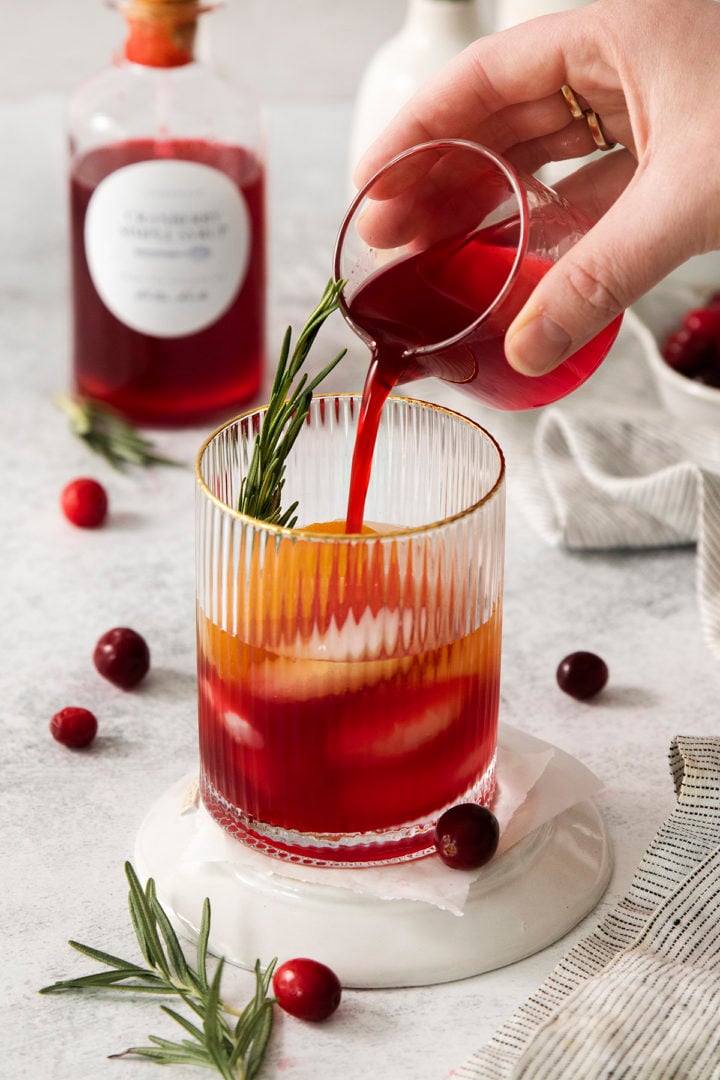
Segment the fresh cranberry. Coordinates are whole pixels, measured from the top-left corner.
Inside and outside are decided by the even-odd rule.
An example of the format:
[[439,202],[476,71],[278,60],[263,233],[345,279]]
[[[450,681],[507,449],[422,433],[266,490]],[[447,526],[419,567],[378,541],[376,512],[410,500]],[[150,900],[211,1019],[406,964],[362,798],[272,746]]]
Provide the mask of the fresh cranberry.
[[675,370],[682,374],[691,376],[709,363],[714,362],[717,352],[714,342],[702,333],[684,327],[668,337],[663,347],[662,354],[666,362]]
[[499,841],[499,824],[494,814],[486,807],[473,803],[463,803],[450,808],[441,815],[435,829],[435,845],[441,859],[451,868],[468,870],[478,868],[486,864],[496,852]]
[[288,1013],[300,1019],[311,1021],[321,1021],[329,1017],[339,1006],[342,992],[340,983],[336,975],[329,967],[315,960],[304,958],[295,958],[287,961],[278,967],[273,976],[273,989],[279,1005]]
[[717,341],[720,337],[720,305],[716,305],[692,309],[684,316],[683,325],[690,333],[699,333],[710,339]]
[[115,685],[123,689],[130,689],[139,683],[148,672],[150,664],[150,652],[144,638],[134,630],[124,627],[117,627],[103,634],[96,644],[93,657],[94,663],[99,673]]
[[61,507],[66,518],[74,525],[85,528],[95,528],[102,524],[106,517],[108,508],[108,499],[104,487],[94,479],[84,477],[73,480],[66,485],[61,494]]
[[556,675],[558,684],[565,693],[579,700],[585,700],[594,696],[602,690],[608,681],[609,672],[606,662],[594,653],[585,651],[578,651],[565,657],[558,666]]
[[49,723],[50,731],[54,739],[66,746],[72,748],[82,748],[88,746],[93,740],[97,731],[97,720],[93,713],[82,707],[66,707],[54,715]]

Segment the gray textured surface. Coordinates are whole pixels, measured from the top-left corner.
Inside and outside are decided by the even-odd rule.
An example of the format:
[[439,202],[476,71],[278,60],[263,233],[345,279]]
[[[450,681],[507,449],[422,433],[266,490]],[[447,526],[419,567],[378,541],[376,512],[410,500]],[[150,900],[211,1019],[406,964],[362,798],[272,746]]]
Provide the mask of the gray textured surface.
[[[204,57],[211,56],[218,66],[268,101],[328,99],[347,99],[354,95],[362,70],[376,48],[400,27],[405,15],[406,0],[366,0],[360,5],[345,0],[255,0],[226,0],[217,11],[201,20],[197,47]],[[41,89],[66,92],[107,63],[124,39],[123,19],[100,0],[29,0],[25,3],[3,5],[3,29],[0,44],[0,100],[7,97],[20,99]]]
[[[67,382],[67,301],[63,158],[59,103],[46,99],[0,109],[0,143],[7,168],[0,208],[0,342],[3,482],[0,486],[0,661],[2,672],[0,812],[3,826],[0,873],[3,884],[2,1076],[14,1079],[28,1074],[47,1080],[97,1080],[154,1076],[150,1064],[106,1061],[106,1055],[169,1028],[153,1002],[37,997],[38,986],[87,967],[64,944],[69,936],[120,952],[130,947],[122,862],[131,853],[136,829],[155,796],[195,763],[192,473],[178,470],[120,477],[91,460],[69,434],[50,398]],[[575,555],[547,547],[530,531],[513,487],[511,454],[503,698],[503,719],[563,747],[591,767],[606,784],[600,802],[616,848],[617,867],[601,911],[624,893],[636,862],[673,802],[665,755],[674,734],[717,734],[718,667],[701,639],[695,601],[691,550]],[[444,1080],[536,986],[583,927],[555,946],[511,968],[448,986],[417,990],[349,993],[335,1020],[324,1026],[306,1026],[280,1016],[265,1075],[302,1080],[391,1076],[393,1080]],[[347,110],[338,106],[294,106],[271,112],[272,274],[271,340],[276,347],[285,324],[303,320],[329,273],[330,249],[343,204]],[[107,627],[130,624],[145,634],[152,648],[153,672],[140,690],[125,695],[97,677],[90,660],[95,640]],[[559,658],[577,648],[594,648],[610,663],[611,687],[594,705],[579,705],[557,691],[553,675]],[[69,478],[90,473],[108,484],[113,513],[105,528],[94,533],[72,529],[58,511],[58,493]],[[99,717],[100,735],[90,752],[75,755],[53,742],[46,729],[51,714],[71,702],[92,707]],[[190,461],[205,432],[197,430],[159,436],[164,450]],[[351,340],[352,356],[334,377],[334,387],[358,388],[366,362],[362,350]],[[350,337],[338,320],[326,334],[328,351]],[[249,978],[235,971],[227,984],[243,997]],[[484,422],[500,431],[504,421],[484,413]],[[179,1069],[161,1075],[194,1075]]]

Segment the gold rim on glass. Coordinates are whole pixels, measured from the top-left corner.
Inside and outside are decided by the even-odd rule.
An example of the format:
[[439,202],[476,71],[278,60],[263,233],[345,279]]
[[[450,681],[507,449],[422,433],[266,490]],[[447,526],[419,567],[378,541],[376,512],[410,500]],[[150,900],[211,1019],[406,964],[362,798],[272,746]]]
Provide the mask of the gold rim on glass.
[[[499,461],[498,476],[489,491],[479,500],[453,515],[425,525],[379,534],[332,534],[308,531],[275,525],[246,514],[230,506],[212,492],[201,475],[201,463],[206,450],[220,434],[251,416],[262,412],[268,408],[267,403],[253,407],[219,425],[203,442],[196,456],[195,469],[196,481],[204,496],[226,513],[238,520],[264,529],[277,535],[297,537],[306,540],[329,542],[361,542],[373,543],[396,540],[398,536],[408,537],[437,530],[444,526],[450,525],[475,512],[492,499],[503,485],[506,466],[503,451],[494,436],[477,422],[457,411],[425,401],[400,395],[390,395],[387,400],[415,405],[444,414],[468,424],[485,436],[496,450]],[[333,400],[352,398],[362,401],[362,394],[351,392],[329,394],[318,394],[315,399]]]

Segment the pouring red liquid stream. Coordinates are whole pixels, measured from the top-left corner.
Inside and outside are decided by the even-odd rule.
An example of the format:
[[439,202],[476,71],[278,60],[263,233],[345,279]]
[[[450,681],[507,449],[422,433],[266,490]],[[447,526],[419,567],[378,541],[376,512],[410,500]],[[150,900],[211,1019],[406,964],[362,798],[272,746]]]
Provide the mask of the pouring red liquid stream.
[[[510,366],[504,356],[504,337],[512,318],[500,303],[475,330],[465,333],[474,321],[491,307],[511,274],[517,247],[498,244],[489,230],[465,239],[447,241],[405,258],[373,274],[352,297],[348,309],[349,318],[372,342],[372,361],[365,385],[353,458],[346,524],[347,533],[361,532],[375,441],[383,405],[395,385],[433,376],[460,385],[463,391],[494,407],[505,410],[531,409],[558,400],[579,386],[596,370],[614,341],[621,322],[620,316],[551,373],[538,377],[523,376]],[[514,312],[529,295],[552,263],[528,254],[520,263],[513,285]],[[439,342],[447,343],[424,353],[421,349]]]

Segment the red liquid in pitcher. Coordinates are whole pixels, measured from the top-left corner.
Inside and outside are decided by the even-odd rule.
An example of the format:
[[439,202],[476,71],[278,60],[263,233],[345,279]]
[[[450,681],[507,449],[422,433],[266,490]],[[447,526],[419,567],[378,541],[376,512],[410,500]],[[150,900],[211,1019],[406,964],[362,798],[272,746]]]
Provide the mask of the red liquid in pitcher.
[[[111,145],[90,152],[76,160],[72,172],[70,193],[71,207],[75,382],[78,393],[101,401],[140,423],[176,425],[192,423],[232,412],[250,400],[259,389],[264,359],[265,286],[264,170],[255,156],[243,148],[198,140],[161,140],[139,139]],[[160,337],[133,329],[114,315],[101,299],[90,274],[84,240],[86,212],[93,193],[102,180],[121,167],[162,158],[194,162],[212,167],[230,178],[243,196],[249,214],[251,243],[247,272],[236,296],[216,321],[198,331],[179,337]]]
[[[462,390],[501,410],[531,409],[555,401],[573,391],[597,369],[618,334],[621,318],[617,319],[551,373],[538,377],[523,376],[506,363],[503,339],[513,316],[501,304],[459,342],[435,349],[429,355],[413,355],[413,350],[447,340],[463,332],[492,305],[507,280],[516,255],[516,247],[497,244],[490,229],[463,240],[445,241],[377,272],[362,285],[349,304],[349,318],[374,342],[376,372],[372,377],[389,388],[414,379],[433,376],[462,385]],[[552,264],[530,254],[521,261],[512,288],[514,315]]]
[[[517,248],[490,242],[494,235],[488,231],[464,240],[449,240],[395,263],[371,276],[351,299],[348,311],[351,320],[374,342],[372,362],[367,376],[354,454],[346,526],[348,532],[358,532],[362,523],[375,441],[384,401],[396,385],[424,377],[437,377],[462,386],[462,390],[501,410],[516,410],[534,408],[562,398],[583,383],[599,366],[616,338],[621,322],[620,316],[551,373],[538,377],[523,376],[510,366],[504,356],[504,336],[511,320],[500,305],[479,327],[463,335],[467,327],[493,304],[512,270]],[[513,285],[513,312],[517,311],[551,265],[535,256],[526,256],[519,266]],[[461,333],[464,339],[424,355],[413,355],[413,350],[450,339]]]

